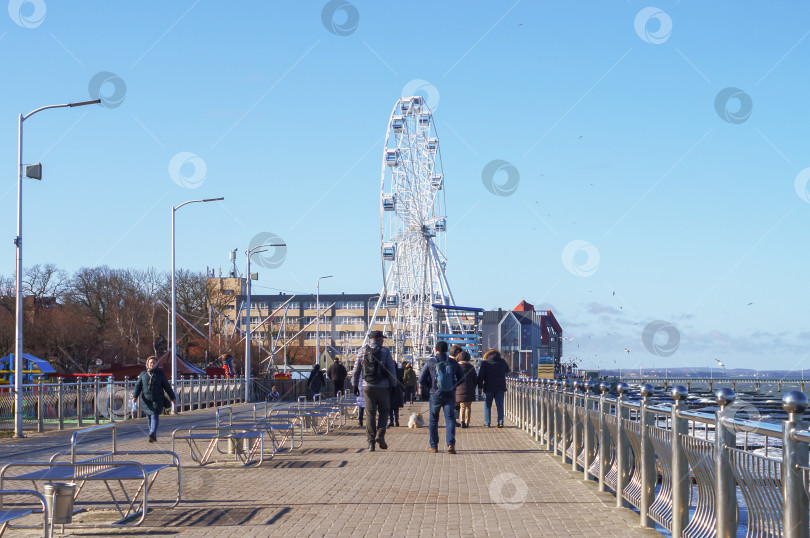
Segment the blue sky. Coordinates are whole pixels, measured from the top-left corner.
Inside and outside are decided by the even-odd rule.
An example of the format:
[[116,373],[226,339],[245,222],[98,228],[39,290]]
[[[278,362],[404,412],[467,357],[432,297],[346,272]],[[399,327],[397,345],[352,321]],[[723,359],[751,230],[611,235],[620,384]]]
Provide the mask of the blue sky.
[[[381,286],[379,254],[379,186],[383,141],[391,108],[406,88],[417,87],[434,105],[446,180],[448,277],[458,304],[511,309],[522,299],[554,309],[569,338],[564,354],[589,367],[712,366],[802,369],[808,362],[808,259],[806,241],[810,209],[805,170],[810,166],[807,98],[810,6],[796,2],[781,4],[682,1],[502,2],[324,2],[70,2],[12,0],[0,24],[3,93],[0,138],[8,175],[0,199],[6,210],[0,219],[9,239],[1,273],[14,274],[16,117],[42,105],[88,99],[95,76],[106,106],[46,111],[25,121],[24,162],[44,162],[44,180],[24,183],[24,265],[53,263],[71,272],[83,266],[170,268],[170,214],[172,205],[196,198],[226,196],[224,202],[186,206],[177,212],[177,265],[194,271],[228,266],[228,251],[239,248],[239,269],[244,273],[244,251],[256,235],[273,233],[289,245],[281,265],[262,269],[256,292],[313,292],[318,276],[334,273],[321,292],[378,292]],[[492,160],[507,161],[520,175],[513,194],[499,197],[485,188],[481,173]],[[653,332],[659,320],[676,330]],[[490,180],[501,185],[508,179],[503,171]]]

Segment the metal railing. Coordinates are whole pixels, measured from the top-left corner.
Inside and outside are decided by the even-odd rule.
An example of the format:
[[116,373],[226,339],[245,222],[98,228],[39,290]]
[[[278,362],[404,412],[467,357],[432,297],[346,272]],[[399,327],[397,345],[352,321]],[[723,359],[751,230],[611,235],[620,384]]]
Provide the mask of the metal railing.
[[574,470],[583,473],[583,479],[597,481],[599,490],[612,492],[618,506],[637,510],[641,527],[654,527],[656,523],[676,536],[700,537],[767,536],[809,537],[810,464],[808,453],[810,432],[803,418],[809,400],[800,390],[786,393],[781,402],[788,419],[776,424],[739,418],[747,411],[730,388],[720,388],[714,395],[718,408],[713,414],[687,409],[687,388],[677,385],[670,390],[671,404],[653,404],[654,386],[641,385],[641,401],[629,401],[629,385],[618,382],[614,396],[609,383],[508,378],[506,416]]
[[[81,427],[88,424],[113,423],[144,416],[140,405],[133,407],[132,397],[136,380],[115,381],[110,377],[104,380],[65,382],[61,379],[54,383],[23,384],[23,428],[40,432],[50,429],[62,430],[68,427]],[[241,377],[180,378],[176,391],[178,411],[188,411],[244,402],[245,379]],[[12,430],[14,426],[14,391],[12,386],[0,393],[0,430]]]

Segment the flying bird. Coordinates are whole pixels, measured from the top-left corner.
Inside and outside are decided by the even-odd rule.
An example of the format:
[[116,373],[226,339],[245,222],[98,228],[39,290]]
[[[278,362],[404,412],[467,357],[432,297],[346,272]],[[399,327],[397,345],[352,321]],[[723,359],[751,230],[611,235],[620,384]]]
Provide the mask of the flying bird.
[[753,304],[754,303],[750,302],[746,305],[749,306]]
[[630,352],[631,351],[627,348],[623,348],[625,349],[623,350],[629,354]]

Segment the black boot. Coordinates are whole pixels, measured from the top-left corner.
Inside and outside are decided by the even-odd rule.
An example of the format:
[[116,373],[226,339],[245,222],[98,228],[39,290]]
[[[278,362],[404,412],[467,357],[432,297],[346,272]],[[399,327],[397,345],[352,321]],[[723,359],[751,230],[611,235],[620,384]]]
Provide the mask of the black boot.
[[385,431],[386,430],[380,430],[377,435],[376,441],[380,448],[384,450],[388,448],[388,446],[384,439]]
[[371,441],[368,446],[368,450],[372,452],[375,451],[375,441]]

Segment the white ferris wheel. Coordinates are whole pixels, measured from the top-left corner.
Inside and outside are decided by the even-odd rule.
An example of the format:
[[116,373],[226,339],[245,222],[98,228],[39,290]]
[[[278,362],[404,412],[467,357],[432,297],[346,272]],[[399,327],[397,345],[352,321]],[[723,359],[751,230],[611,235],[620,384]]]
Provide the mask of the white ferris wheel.
[[382,162],[380,206],[381,258],[384,283],[374,314],[385,312],[386,327],[393,333],[393,347],[396,356],[411,355],[415,358],[423,358],[431,354],[436,340],[436,314],[432,304],[455,305],[445,273],[447,218],[445,200],[445,185],[439,143],[431,111],[421,96],[401,97],[396,103],[389,118]]

